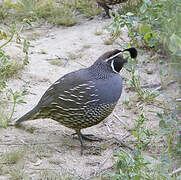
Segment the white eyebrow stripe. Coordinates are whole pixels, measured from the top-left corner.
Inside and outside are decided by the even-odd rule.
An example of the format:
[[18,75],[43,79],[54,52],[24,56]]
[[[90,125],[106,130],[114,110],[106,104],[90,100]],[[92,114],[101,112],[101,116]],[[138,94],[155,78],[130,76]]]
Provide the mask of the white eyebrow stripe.
[[111,59],[112,59],[121,54],[122,54],[122,51],[110,57],[105,60],[106,62]]

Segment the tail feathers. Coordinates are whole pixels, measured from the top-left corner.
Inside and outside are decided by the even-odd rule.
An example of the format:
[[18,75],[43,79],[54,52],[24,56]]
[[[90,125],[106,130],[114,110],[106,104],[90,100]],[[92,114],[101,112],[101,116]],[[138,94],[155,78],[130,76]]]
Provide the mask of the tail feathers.
[[35,118],[32,117],[35,117],[33,116],[37,114],[36,113],[40,110],[36,107],[34,108],[30,111],[24,115],[15,122],[15,126],[19,126],[20,123],[27,120],[31,120]]

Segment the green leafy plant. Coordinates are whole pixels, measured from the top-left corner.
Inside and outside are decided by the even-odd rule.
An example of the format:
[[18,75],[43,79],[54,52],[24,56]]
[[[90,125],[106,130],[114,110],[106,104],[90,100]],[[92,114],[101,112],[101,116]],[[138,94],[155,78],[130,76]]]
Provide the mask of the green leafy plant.
[[138,120],[135,121],[135,127],[131,130],[131,134],[132,132],[133,136],[135,136],[137,140],[136,141],[136,147],[138,152],[140,152],[140,151],[145,149],[150,143],[150,138],[152,134],[149,129],[144,127],[145,120],[146,122],[147,120],[147,119],[142,112],[139,116]]
[[139,10],[142,4],[143,0],[130,0],[126,1],[124,4],[123,2],[121,7],[123,8],[119,9],[118,13],[119,12],[121,14],[126,14],[127,12],[131,12],[135,13],[139,12]]
[[55,1],[47,0],[45,1],[43,1],[36,4],[36,11],[35,13],[38,18],[43,18],[52,23],[57,25],[72,26],[76,24],[77,22],[76,17],[75,19],[75,14],[76,10],[75,3],[70,1],[71,2],[64,2],[64,1],[59,4],[58,5]]
[[[178,123],[172,122],[176,120],[175,118],[175,114],[171,114],[170,118],[163,120],[163,114],[158,112],[158,116],[161,118],[160,122],[161,134],[167,137],[168,146],[168,152],[167,150],[161,153],[160,157],[156,157],[153,155],[149,155],[144,152],[146,146],[150,144],[150,138],[152,134],[150,133],[149,129],[146,129],[144,125],[147,120],[144,114],[140,114],[139,118],[135,122],[135,128],[131,131],[133,135],[136,139],[136,149],[129,153],[121,148],[118,152],[114,153],[114,158],[116,161],[114,171],[110,175],[111,179],[116,180],[120,179],[121,180],[139,180],[141,179],[152,180],[156,179],[161,180],[179,180],[179,177],[173,176],[171,172],[173,171],[173,158],[171,155],[171,149],[175,149],[172,144],[175,134],[173,126],[177,126]],[[177,143],[177,148],[180,147]]]
[[144,157],[143,151],[144,147],[145,147],[150,143],[149,138],[151,135],[148,129],[145,129],[143,123],[147,120],[144,115],[145,114],[140,114],[139,119],[135,121],[135,128],[131,132],[136,138],[136,150],[130,154],[121,148],[120,151],[115,153],[114,156],[115,157],[118,159],[115,170],[116,173],[112,173],[111,176],[112,178],[117,180],[118,179],[136,180],[141,179],[151,179],[152,170],[148,165],[152,164]]
[[181,35],[180,37],[181,31],[179,26],[181,23],[181,5],[179,0],[174,0],[174,2],[171,0],[163,0],[165,1],[159,0],[160,1],[143,0],[139,5],[140,9],[135,12],[138,16],[137,18],[134,18],[133,13],[128,11],[126,15],[121,15],[117,13],[113,12],[111,14],[112,22],[107,29],[113,33],[116,38],[120,38],[121,27],[128,27],[128,35],[131,39],[129,43],[140,46],[139,42],[141,38],[143,46],[159,48],[161,43],[165,49],[169,49],[170,54],[176,56],[181,56]]
[[17,32],[16,24],[14,22],[10,29],[10,35],[9,35],[4,31],[0,30],[0,40],[5,40],[0,46],[0,126],[3,127],[7,127],[10,122],[15,111],[15,106],[18,104],[25,103],[23,100],[24,96],[27,94],[26,91],[19,92],[15,91],[15,92],[10,88],[6,85],[6,80],[21,69],[28,63],[28,50],[29,44],[25,39],[24,42],[23,47],[23,51],[25,54],[24,64],[19,64],[8,56],[2,48],[9,44],[13,39],[15,35]]
[[89,17],[97,15],[101,13],[101,9],[97,7],[96,3],[94,2],[96,1],[90,0],[77,0],[76,5],[78,10],[87,17]]
[[77,22],[76,18],[75,17],[75,10],[74,12],[73,8],[67,7],[69,6],[63,5],[65,6],[58,9],[55,9],[55,13],[56,15],[49,18],[48,19],[49,22],[53,22],[54,24],[68,26],[72,26],[76,24]]
[[142,154],[138,153],[138,152],[131,154],[120,148],[120,151],[116,153],[114,153],[114,157],[117,158],[118,158],[115,169],[115,173],[111,173],[110,176],[112,180],[119,180],[117,179],[124,180],[132,180],[147,179],[147,180],[151,179],[151,170],[148,165],[151,164],[149,161],[144,158]]
[[133,88],[136,92],[139,100],[140,100],[147,103],[151,103],[154,99],[155,98],[160,94],[156,91],[152,92],[148,90],[144,90],[141,88],[140,81],[141,79],[139,75],[139,71],[137,67],[137,63],[138,63],[137,59],[129,59],[129,62],[127,67],[126,68],[127,71],[131,74],[131,78],[128,82],[131,88]]
[[25,53],[24,64],[25,65],[29,64],[28,55],[29,50],[28,52],[30,43],[25,39],[24,38],[23,47],[23,52]]
[[[0,102],[1,106],[0,111],[0,127],[2,127],[6,128],[9,124],[10,123],[12,118],[15,111],[15,108],[17,104],[21,104],[26,103],[24,100],[24,96],[27,95],[27,91],[25,90],[21,92],[15,91],[14,93],[13,91],[10,87],[9,89],[6,85],[1,89],[0,98]],[[9,110],[9,113],[7,113],[7,110]]]
[[2,156],[2,160],[1,160],[3,164],[16,164],[22,157],[23,159],[24,154],[25,156],[25,151],[21,151],[23,150],[19,151],[16,151],[4,153]]
[[158,39],[159,35],[158,32],[154,32],[149,24],[142,24],[139,29],[139,33],[141,36],[141,38],[144,42],[146,44],[150,47],[154,47],[158,42],[159,38]]
[[0,46],[0,75],[1,81],[3,81],[10,77],[24,67],[24,65],[27,65],[28,63],[28,54],[29,42],[26,40],[24,40],[23,47],[23,52],[25,53],[25,57],[23,63],[20,63],[15,60],[16,59],[11,59],[5,52],[2,48],[9,44],[13,39],[15,36],[16,34],[17,39],[20,39],[17,28],[15,21],[10,27],[9,31],[10,35],[7,35],[7,33],[1,30],[0,33],[0,41],[2,40],[6,40]]
[[0,16],[2,13],[2,21],[5,22],[5,17],[9,16],[8,17],[11,22],[12,17],[21,22],[25,19],[29,19],[32,22],[39,21],[37,22],[41,23],[40,18],[41,20],[43,19],[51,23],[58,25],[68,26],[72,26],[76,24],[77,22],[77,18],[76,16],[79,11],[82,14],[86,17],[91,17],[97,15],[101,13],[101,8],[98,7],[94,0],[72,0],[66,1],[68,0],[62,0],[59,2],[52,0],[39,1],[33,0],[19,0],[14,2],[8,1],[3,3],[2,8],[3,6],[2,10],[0,7]]
[[4,3],[1,4],[0,2],[0,22],[6,20],[4,19],[8,18],[9,14],[9,8],[8,7],[4,5]]
[[[150,25],[152,31],[154,32],[158,32],[160,33],[155,35],[159,38],[159,42],[162,43],[165,49],[169,49],[171,55],[181,56],[180,52],[181,48],[181,35],[180,37],[181,31],[180,27],[181,21],[181,5],[179,0],[173,0],[175,1],[169,0],[163,0],[165,1],[160,0],[158,1],[144,0],[144,2],[141,7],[140,9],[139,20],[141,23],[145,23],[149,25]],[[168,51],[165,52],[169,53]]]
[[13,101],[12,104],[13,104],[11,112],[9,119],[10,121],[11,119],[12,118],[15,111],[15,106],[18,104],[22,104],[26,103],[23,99],[26,94],[27,96],[27,91],[25,90],[21,92],[21,93],[16,91],[14,92],[13,93],[12,89],[7,90],[9,91],[10,96],[11,96]]
[[181,124],[178,120],[178,113],[176,109],[174,110],[172,110],[169,114],[161,112],[157,113],[157,115],[160,119],[159,125],[161,137],[162,136],[166,137],[167,146],[168,148],[168,152],[177,151],[177,153],[181,155],[181,143],[178,137],[180,136],[179,133]]
[[112,19],[112,21],[108,27],[106,27],[106,31],[107,30],[111,33],[114,38],[121,38],[121,32],[123,27],[127,27],[129,31],[128,30],[128,35],[131,39],[133,42],[131,43],[135,43],[137,41],[135,37],[137,36],[136,33],[136,31],[134,31],[134,22],[133,13],[128,12],[126,15],[121,15],[117,13],[112,11],[110,14],[110,15]]

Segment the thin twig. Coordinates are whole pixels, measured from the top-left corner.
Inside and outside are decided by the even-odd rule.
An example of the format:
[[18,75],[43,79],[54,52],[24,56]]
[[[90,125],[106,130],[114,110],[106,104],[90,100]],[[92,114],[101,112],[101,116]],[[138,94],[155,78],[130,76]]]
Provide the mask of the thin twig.
[[60,151],[56,148],[48,145],[49,148],[59,153],[63,153]]
[[64,64],[64,68],[66,66],[69,60],[68,58],[64,58],[57,55],[54,55],[57,57],[53,58],[47,58],[44,60],[50,61],[57,60],[61,60],[66,61]]
[[86,179],[86,180],[90,180],[94,178],[99,175],[99,174],[104,173],[113,168],[115,166],[113,165],[110,166],[99,171],[94,173],[94,175],[87,178]]
[[127,130],[129,129],[128,125],[123,121],[120,119],[118,115],[114,112],[113,111],[113,116],[120,121]]
[[107,160],[111,158],[113,154],[112,153],[112,152],[103,160],[104,161],[100,163],[99,168],[99,170],[102,166],[103,168],[103,166],[107,161]]
[[87,68],[87,66],[77,61],[73,61],[76,63],[80,65],[85,68]]
[[133,149],[124,143],[120,140],[115,137],[110,138],[113,139],[117,141],[120,145],[127,148],[132,151],[133,151]]
[[[163,90],[163,86],[162,88],[161,83],[157,83],[155,84],[151,84],[139,86],[144,89],[145,88],[155,88],[158,90]],[[177,81],[173,80],[171,81],[166,85],[168,86],[175,83]],[[128,87],[128,88],[125,89],[127,90],[134,91],[136,90],[132,87]],[[159,89],[157,89],[157,88],[158,88]]]
[[129,131],[128,133],[130,134],[125,135],[121,138],[122,140],[126,139],[132,135]]
[[1,49],[9,43],[11,42],[15,34],[15,31],[13,31],[11,35],[10,39],[0,46],[0,50]]
[[108,123],[104,123],[107,128],[108,132],[111,133],[110,125]]
[[178,102],[181,102],[181,98],[178,98],[174,101]]
[[154,104],[152,104],[152,106],[162,109],[169,111],[172,111],[170,109],[165,107]]
[[107,128],[108,132],[111,133],[112,131],[110,127],[111,127],[112,120],[110,121],[104,122],[104,124]]
[[8,146],[13,145],[33,145],[46,144],[57,144],[62,143],[60,141],[56,142],[57,141],[53,142],[41,142],[27,143],[23,142],[25,143],[0,143],[0,146],[3,145],[1,146],[6,145]]
[[61,169],[53,168],[29,168],[32,170],[39,170],[37,171],[43,170],[47,171],[48,170],[59,171]]
[[168,175],[172,176],[176,174],[181,172],[181,167],[175,170],[171,173]]
[[[45,60],[49,61],[56,60],[67,60],[65,61],[69,60],[66,58],[56,57],[54,58],[46,58]],[[57,56],[57,55],[56,54],[56,56]]]

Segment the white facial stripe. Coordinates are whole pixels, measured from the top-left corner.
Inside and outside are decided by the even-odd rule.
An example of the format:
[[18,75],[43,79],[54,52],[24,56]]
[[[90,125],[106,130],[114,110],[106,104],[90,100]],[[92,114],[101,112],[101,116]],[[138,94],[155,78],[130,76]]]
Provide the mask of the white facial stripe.
[[111,63],[111,65],[113,72],[118,73],[120,73],[116,71],[114,67],[114,59]]
[[121,53],[122,55],[122,51],[110,57],[105,60],[106,62],[120,55]]

